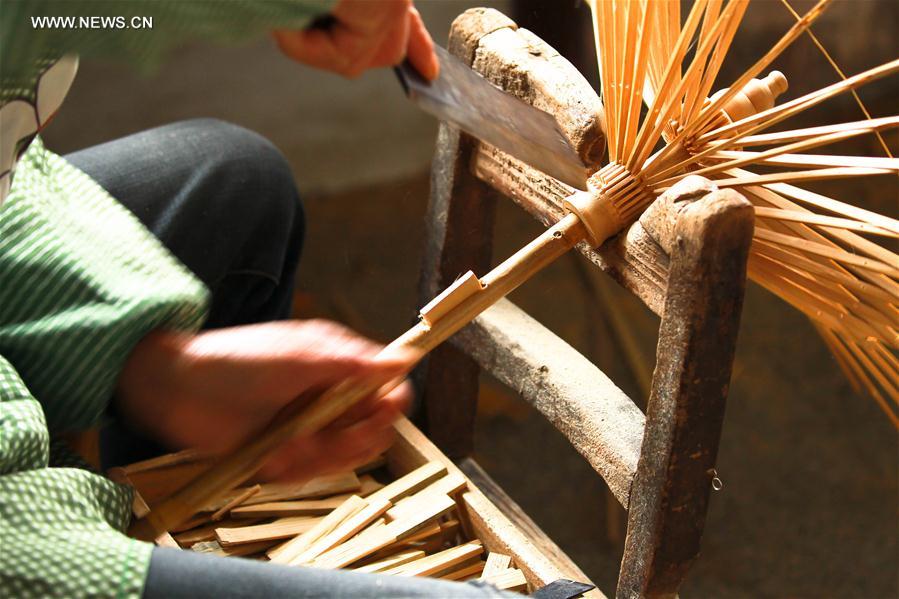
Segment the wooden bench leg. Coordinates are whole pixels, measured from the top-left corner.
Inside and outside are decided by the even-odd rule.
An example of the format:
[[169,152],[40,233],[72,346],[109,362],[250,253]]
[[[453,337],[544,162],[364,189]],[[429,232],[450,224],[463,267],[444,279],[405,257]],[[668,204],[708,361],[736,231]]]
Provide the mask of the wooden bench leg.
[[656,367],[647,412],[641,455],[630,493],[628,529],[617,591],[617,597],[661,597],[674,595],[698,553],[714,471],[735,348],[745,284],[746,259],[752,235],[753,217],[751,205],[731,189],[711,192],[682,211],[666,243],[659,241],[671,254],[667,298],[659,336]]
[[[492,239],[496,200],[496,193],[470,173],[470,164],[474,141],[449,125],[441,124],[432,169],[430,198],[427,216],[427,242],[419,289],[420,305],[424,305],[461,275],[470,270],[481,274],[489,268],[492,255]],[[451,458],[465,457],[472,452],[474,423],[477,403],[479,367],[473,360],[446,342],[432,352],[426,363],[416,375],[423,401],[422,422],[427,433],[437,446]]]

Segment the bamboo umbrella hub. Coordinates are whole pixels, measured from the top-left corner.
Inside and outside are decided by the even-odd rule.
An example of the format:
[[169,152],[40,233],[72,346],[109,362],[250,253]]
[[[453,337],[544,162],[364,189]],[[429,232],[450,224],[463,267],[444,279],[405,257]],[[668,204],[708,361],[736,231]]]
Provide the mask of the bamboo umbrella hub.
[[587,232],[587,239],[593,247],[597,247],[635,220],[652,201],[654,196],[639,176],[632,173],[623,165],[613,161],[595,173],[588,182],[589,190],[574,193],[563,201],[564,207],[579,218]]

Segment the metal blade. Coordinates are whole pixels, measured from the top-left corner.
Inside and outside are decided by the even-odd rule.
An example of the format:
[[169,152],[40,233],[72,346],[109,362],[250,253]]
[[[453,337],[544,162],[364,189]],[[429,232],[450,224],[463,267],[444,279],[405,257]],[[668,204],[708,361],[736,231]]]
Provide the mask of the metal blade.
[[437,80],[428,83],[407,61],[395,70],[409,98],[423,110],[444,121],[451,123],[471,135],[492,145],[537,169],[567,184],[582,190],[586,189],[587,169],[562,132],[553,116],[528,104],[496,87],[464,63],[437,45],[436,50],[440,63],[440,74]]

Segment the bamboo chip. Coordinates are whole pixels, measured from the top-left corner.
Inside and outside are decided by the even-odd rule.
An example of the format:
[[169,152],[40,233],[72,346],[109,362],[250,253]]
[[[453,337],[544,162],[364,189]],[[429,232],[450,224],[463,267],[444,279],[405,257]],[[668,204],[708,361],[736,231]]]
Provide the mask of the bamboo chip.
[[480,555],[483,553],[483,547],[480,541],[476,540],[454,547],[381,572],[386,575],[409,576],[427,576],[441,571]]
[[387,515],[390,520],[397,520],[421,508],[422,503],[431,501],[434,495],[452,495],[462,490],[466,487],[467,482],[464,476],[454,473],[440,479],[411,496],[407,497],[399,502],[393,507],[387,510]]
[[830,313],[843,322],[842,327],[851,328],[860,336],[873,336],[881,338],[890,336],[890,328],[896,323],[896,319],[860,301],[843,289],[823,284],[813,277],[792,267],[789,263],[778,262],[762,252],[752,256],[756,269],[762,261],[766,275],[791,280],[793,284],[803,288],[807,292],[830,303]]
[[367,475],[363,475],[360,479],[360,487],[357,492],[334,495],[321,499],[270,502],[252,505],[244,505],[231,510],[231,517],[236,518],[253,518],[324,515],[337,508],[354,494],[364,498],[385,486]]
[[163,547],[167,547],[171,548],[180,549],[180,546],[170,533],[164,532],[157,537],[154,541],[155,545]]
[[246,488],[246,490],[229,501],[217,511],[211,515],[211,521],[220,521],[228,512],[244,503],[251,497],[261,491],[261,485],[258,484],[251,487]]
[[335,569],[347,566],[413,533],[417,530],[455,507],[455,503],[449,496],[435,496],[433,501],[420,513],[412,514],[401,519],[377,528],[370,528],[362,532],[355,538],[317,557],[310,565],[314,567]]
[[135,518],[141,518],[147,515],[150,511],[149,507],[141,494],[137,489],[133,482],[123,468],[114,467],[107,471],[107,476],[112,481],[122,485],[128,486],[135,489],[132,500],[132,513]]
[[332,531],[313,543],[298,555],[289,561],[289,565],[299,565],[307,563],[353,536],[377,519],[390,507],[391,503],[385,499],[373,500],[363,509],[356,514],[348,518]]
[[[262,484],[260,490],[245,501],[244,505],[251,505],[279,501],[319,497],[351,491],[358,491],[361,487],[361,482],[354,472],[345,472],[318,477],[299,483],[270,483]],[[229,502],[236,496],[244,493],[244,488],[238,488],[227,492],[223,495],[201,506],[197,511],[216,511]]]
[[866,296],[869,300],[885,304],[894,301],[893,297],[880,288],[861,280],[842,270],[833,268],[809,259],[804,255],[772,243],[756,239],[753,243],[753,249],[759,253],[782,263],[789,263],[796,269],[806,272],[811,276],[825,280],[829,283],[842,286],[851,292]]
[[345,501],[354,495],[365,497],[383,488],[383,485],[367,474],[363,474],[359,479],[359,489],[354,493],[343,493],[319,499],[301,499],[294,501],[271,501],[267,503],[258,503],[254,505],[242,505],[231,510],[231,518],[283,518],[289,516],[320,516],[338,508]]
[[328,515],[320,519],[318,523],[303,533],[288,541],[269,550],[267,554],[271,561],[278,563],[288,564],[315,543],[336,529],[346,520],[362,511],[369,504],[366,500],[354,495],[350,497]]
[[447,572],[438,573],[437,576],[445,580],[456,581],[464,581],[478,576],[483,570],[484,566],[484,562],[479,560],[474,563],[456,569],[452,569]]
[[798,249],[810,254],[814,254],[843,263],[893,277],[899,276],[899,268],[890,265],[873,258],[867,258],[841,249],[835,246],[831,246],[809,240],[774,232],[760,227],[755,234],[756,238],[777,243],[784,246]]
[[406,496],[412,494],[425,487],[446,474],[446,466],[439,462],[433,461],[427,463],[389,484],[371,495],[370,499],[374,501],[385,499],[393,503]]
[[[763,201],[775,207],[787,209],[796,209],[797,205],[791,202],[787,198],[797,201],[804,205],[810,205],[892,231],[899,232],[899,221],[837,201],[822,195],[814,193],[792,185],[776,183],[762,186],[749,186],[741,188],[741,192],[751,198]],[[852,248],[854,252],[862,253],[888,264],[896,261],[896,255],[872,242],[847,231],[827,230],[827,234]],[[736,169],[728,173],[738,177],[747,172]],[[899,295],[899,289],[895,289],[892,294]],[[821,236],[817,235],[817,240],[825,239]]]
[[322,518],[308,517],[290,517],[276,520],[272,523],[226,528],[216,528],[215,533],[216,540],[224,547],[260,541],[274,541],[302,534],[317,524]]
[[206,553],[223,557],[247,557],[264,551],[272,545],[273,541],[262,541],[226,547],[222,546],[216,541],[207,541],[197,543],[191,546],[191,550],[202,553]]
[[491,577],[485,580],[502,590],[519,591],[524,591],[527,587],[527,581],[522,572],[517,569],[510,569]]
[[370,556],[370,559],[381,559],[402,550],[417,549],[432,551],[441,546],[448,541],[455,539],[460,527],[460,522],[454,518],[447,521],[427,526],[401,540],[386,546]]
[[358,572],[378,573],[391,568],[402,565],[425,556],[425,552],[420,550],[408,550],[396,554],[392,556],[376,562],[353,569]]
[[176,541],[182,546],[190,546],[199,542],[210,541],[215,539],[215,531],[220,528],[237,527],[243,527],[261,522],[261,519],[239,521],[227,520],[216,522],[211,522],[205,525],[173,535]]
[[503,572],[511,567],[511,557],[507,555],[494,552],[489,552],[487,556],[486,562],[481,575],[481,579]]
[[198,451],[191,449],[187,449],[177,452],[164,455],[133,463],[123,467],[124,472],[129,475],[156,469],[161,468],[174,466],[197,461],[205,458]]

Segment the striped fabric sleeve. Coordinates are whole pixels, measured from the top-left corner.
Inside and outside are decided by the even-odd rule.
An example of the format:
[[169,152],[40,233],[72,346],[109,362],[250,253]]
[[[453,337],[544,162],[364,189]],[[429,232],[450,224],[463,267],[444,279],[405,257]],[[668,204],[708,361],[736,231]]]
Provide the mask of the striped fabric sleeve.
[[49,436],[41,408],[8,360],[0,355],[0,595],[7,597],[136,597],[140,595],[153,546],[127,538],[124,534],[129,518],[132,495],[131,490],[81,468],[49,467]]
[[150,69],[163,59],[167,50],[188,40],[202,39],[231,44],[247,40],[273,29],[303,28],[313,19],[328,12],[336,0],[78,0],[17,0],[3,3],[3,17],[0,21],[0,71],[3,89],[29,88],[21,79],[33,72],[32,64],[37,60],[73,52],[86,57],[103,57],[127,61]]
[[204,320],[208,291],[138,220],[89,177],[43,147],[38,138],[23,157],[9,197],[0,210],[0,353],[12,364],[42,406],[50,431],[54,434],[68,430],[80,430],[94,425],[105,410],[122,367],[133,346],[148,332],[159,327],[194,331]]

